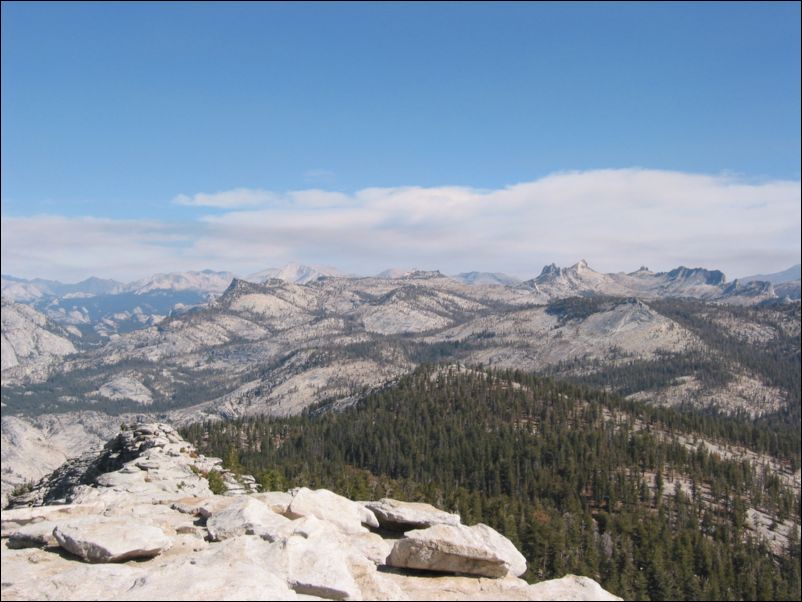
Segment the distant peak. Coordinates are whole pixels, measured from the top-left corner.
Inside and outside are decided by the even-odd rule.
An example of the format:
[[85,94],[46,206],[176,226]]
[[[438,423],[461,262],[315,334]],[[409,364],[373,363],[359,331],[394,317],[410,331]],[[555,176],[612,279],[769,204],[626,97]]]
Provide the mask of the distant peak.
[[773,284],[781,284],[786,282],[800,279],[800,263],[780,272],[767,274],[759,274],[751,276],[747,276],[740,279],[743,283],[757,280],[761,281],[770,282]]
[[468,284],[493,285],[514,285],[521,282],[518,278],[499,272],[486,272],[472,271],[470,272],[464,272],[452,277],[456,280]]
[[629,276],[640,276],[655,275],[647,266],[643,265],[636,271],[628,273]]
[[245,293],[259,290],[263,287],[258,284],[242,279],[234,277],[229,285],[225,290],[222,296],[227,297],[240,293]]
[[552,274],[558,274],[561,269],[554,263],[550,263],[552,264],[545,265],[542,270],[540,276],[546,276]]
[[724,288],[723,295],[725,296],[738,294],[748,296],[756,296],[761,294],[774,296],[774,289],[772,284],[767,281],[750,281],[746,282],[736,279]]
[[277,278],[287,282],[299,284],[305,284],[317,280],[322,276],[333,277],[342,277],[346,275],[339,270],[331,267],[315,265],[306,265],[296,262],[291,262],[279,268],[270,268],[248,275],[247,279],[251,281],[263,282],[271,278]]
[[402,277],[408,279],[423,279],[438,278],[443,277],[443,274],[438,270],[415,270]]
[[704,268],[688,268],[683,265],[667,273],[669,279],[676,280],[692,280],[701,283],[712,285],[717,285],[724,284],[726,280],[725,274],[718,270],[708,270]]
[[580,274],[583,272],[593,272],[585,259],[582,259],[569,268],[560,268],[554,263],[544,266],[540,274],[535,280],[539,281],[552,280],[559,277],[570,276],[571,273],[576,274]]

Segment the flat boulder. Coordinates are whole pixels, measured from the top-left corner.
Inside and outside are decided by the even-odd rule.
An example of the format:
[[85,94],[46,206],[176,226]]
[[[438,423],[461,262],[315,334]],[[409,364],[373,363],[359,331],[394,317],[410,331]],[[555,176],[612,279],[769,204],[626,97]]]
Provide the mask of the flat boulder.
[[90,562],[119,562],[135,558],[152,558],[171,547],[171,541],[160,528],[143,524],[139,521],[114,517],[87,517],[58,523],[52,533],[60,547]]
[[4,550],[2,561],[2,583],[0,597],[4,600],[49,600],[53,601],[110,600],[117,593],[125,592],[145,571],[134,563],[128,564],[91,564],[37,549],[20,549],[16,550]]
[[384,498],[378,501],[362,502],[363,506],[374,514],[382,528],[395,531],[406,531],[416,529],[423,529],[440,524],[455,526],[460,525],[460,515],[446,512],[426,503],[404,502],[389,498]]
[[213,545],[199,552],[179,558],[160,569],[149,570],[123,593],[118,595],[114,600],[237,600],[293,600],[301,598],[287,584],[285,579],[272,572],[264,560],[271,544],[254,537],[236,537]]
[[333,524],[345,533],[363,533],[368,530],[362,525],[378,528],[379,523],[374,514],[362,505],[325,489],[313,490],[303,487],[291,490],[292,499],[286,511],[286,516],[290,518],[298,518],[310,515]]
[[214,513],[208,518],[206,526],[211,540],[220,541],[243,535],[254,535],[259,536],[269,541],[273,541],[278,537],[279,533],[289,525],[291,521],[285,517],[272,511],[268,506],[257,500],[247,496],[239,496],[222,510]]
[[52,505],[29,507],[25,507],[3,510],[1,514],[0,526],[2,530],[2,537],[8,537],[11,533],[28,524],[45,521],[55,521],[73,517],[92,515],[104,512],[106,505],[101,501],[95,501],[91,503]]
[[7,546],[12,549],[35,548],[57,546],[58,543],[53,535],[53,530],[57,524],[50,521],[42,521],[25,525],[10,533],[8,539]]
[[468,527],[463,525],[454,526],[440,524],[426,529],[409,531],[403,538],[396,541],[386,563],[390,566],[449,573],[466,574],[498,578],[510,574],[516,576],[523,574],[526,570],[526,560],[509,540],[488,526],[483,524]]
[[[352,572],[353,561],[361,555],[350,547],[350,536],[344,535],[339,528],[310,515],[291,522],[281,539],[273,543],[265,565],[270,570],[283,576],[291,588],[299,594],[337,600],[361,600],[363,596]],[[362,557],[362,563],[366,563],[375,571],[375,566]]]

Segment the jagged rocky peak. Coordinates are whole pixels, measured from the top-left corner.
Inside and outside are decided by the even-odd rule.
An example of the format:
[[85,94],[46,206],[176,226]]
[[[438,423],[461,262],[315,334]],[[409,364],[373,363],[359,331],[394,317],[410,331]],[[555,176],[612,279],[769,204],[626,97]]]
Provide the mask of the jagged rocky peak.
[[667,277],[671,280],[680,280],[699,284],[720,285],[724,284],[726,280],[724,273],[719,270],[708,270],[704,268],[689,268],[681,266],[668,272]]
[[[766,303],[770,303],[783,302],[782,293],[778,295],[773,284],[766,281],[750,281],[745,283],[737,279],[724,287],[721,295],[721,299],[731,304],[750,305],[761,302]],[[781,287],[784,285],[777,285]]]
[[765,281],[750,281],[746,282],[736,279],[725,287],[723,291],[723,295],[737,294],[746,295],[765,295],[774,296],[774,288],[771,282]]
[[582,259],[568,268],[563,268],[558,266],[554,263],[544,266],[539,276],[534,279],[534,283],[541,284],[556,284],[582,281],[586,276],[592,279],[598,274],[591,268],[586,260]]
[[577,263],[572,266],[571,265],[571,269],[578,272],[591,269],[585,259],[580,259]]
[[445,276],[438,270],[414,270],[400,278],[405,279],[413,279],[418,280],[427,279],[442,278]]
[[245,294],[264,292],[266,287],[283,285],[284,281],[277,279],[271,278],[261,283],[257,283],[238,278],[234,278],[219,299],[223,300]]
[[289,284],[288,281],[284,280],[280,278],[269,278],[261,282],[262,289],[269,288],[281,287],[285,287]]
[[[128,427],[91,458],[67,465],[40,483],[33,495],[14,499],[15,507],[2,511],[2,599],[102,599],[284,600],[303,599],[372,600],[465,599],[524,600],[617,600],[589,578],[572,576],[531,585],[518,577],[527,569],[525,559],[508,539],[486,525],[462,525],[460,517],[429,505],[384,499],[374,502],[356,502],[326,490],[301,487],[285,492],[257,492],[252,478],[226,474],[219,459],[203,457],[168,424],[152,423]],[[240,487],[220,496],[209,489],[212,471],[219,471]],[[46,494],[61,485],[58,500]]]
[[219,298],[220,300],[224,300],[237,297],[246,294],[261,294],[268,293],[278,288],[285,289],[299,285],[299,283],[294,283],[280,278],[270,277],[259,282],[255,282],[239,278],[234,278],[229,286]]
[[561,275],[564,269],[559,267],[554,262],[543,267],[540,274],[535,280],[538,281],[544,280]]

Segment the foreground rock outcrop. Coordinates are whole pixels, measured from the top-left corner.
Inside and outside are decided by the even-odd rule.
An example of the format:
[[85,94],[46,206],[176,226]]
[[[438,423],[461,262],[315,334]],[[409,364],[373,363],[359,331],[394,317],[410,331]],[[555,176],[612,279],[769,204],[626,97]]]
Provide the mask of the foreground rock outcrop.
[[377,502],[364,502],[363,505],[374,514],[381,527],[389,530],[406,531],[412,529],[422,529],[441,524],[455,526],[460,524],[460,516],[456,514],[451,514],[424,503],[404,502],[387,498],[383,498]]
[[426,529],[410,531],[395,543],[387,562],[389,566],[453,573],[468,574],[489,577],[521,576],[526,570],[526,561],[510,541],[483,523],[471,527],[463,526],[437,525]]
[[[325,490],[295,489],[288,492],[256,492],[252,479],[238,478],[222,469],[219,460],[202,457],[168,425],[145,424],[120,433],[94,458],[83,458],[43,480],[28,494],[12,499],[11,507],[2,511],[2,600],[290,600],[299,599],[374,600],[616,600],[591,579],[573,576],[532,585],[516,577],[526,571],[525,560],[510,541],[486,525],[463,526],[457,516],[430,506],[385,499],[378,502],[355,502]],[[221,495],[213,494],[210,486],[219,491],[220,481],[231,486]]]

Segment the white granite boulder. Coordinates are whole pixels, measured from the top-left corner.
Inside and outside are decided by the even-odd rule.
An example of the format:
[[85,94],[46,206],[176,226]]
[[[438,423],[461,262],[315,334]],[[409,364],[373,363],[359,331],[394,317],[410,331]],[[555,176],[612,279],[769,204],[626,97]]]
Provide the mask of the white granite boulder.
[[214,513],[208,518],[206,526],[212,540],[219,541],[242,535],[256,535],[269,541],[273,541],[278,538],[280,532],[290,524],[290,520],[274,512],[264,504],[248,496],[239,496],[230,504],[219,512]]
[[396,541],[387,561],[390,566],[451,573],[476,575],[490,577],[503,577],[509,574],[517,576],[526,572],[526,561],[510,541],[491,528],[482,524],[469,527],[465,526],[437,525],[426,529],[409,531],[405,537]]
[[404,502],[389,498],[384,498],[378,501],[361,502],[365,508],[373,512],[382,528],[395,531],[405,531],[415,529],[424,529],[439,524],[455,526],[460,524],[460,515],[446,512],[426,503]]
[[367,525],[375,528],[379,527],[379,523],[372,512],[360,504],[325,489],[313,490],[302,487],[289,491],[293,498],[287,509],[286,515],[290,518],[298,518],[311,515],[328,522],[336,526],[345,533],[363,533],[368,531],[363,525]]
[[33,547],[42,547],[57,546],[58,542],[53,535],[53,530],[57,524],[50,521],[43,521],[33,523],[23,526],[16,530],[11,532],[8,538],[8,547],[14,549],[19,549]]
[[284,578],[274,573],[265,561],[269,544],[259,538],[240,536],[215,544],[204,550],[165,565],[163,570],[151,570],[135,581],[129,589],[113,599],[120,600],[289,600],[299,599],[298,595],[289,588]]
[[272,572],[279,571],[285,578],[290,587],[297,593],[339,600],[362,600],[361,591],[351,571],[351,563],[354,558],[354,552],[348,544],[348,538],[335,526],[312,516],[307,516],[292,522],[282,539],[272,544],[270,560],[266,564]]
[[54,505],[30,507],[23,507],[3,510],[0,521],[2,536],[6,537],[23,526],[38,522],[63,520],[68,518],[99,514],[106,509],[105,503],[98,501],[90,503]]
[[3,550],[2,567],[2,584],[0,584],[0,599],[5,600],[46,600],[57,601],[108,600],[117,592],[125,592],[136,580],[148,570],[130,564],[90,564],[39,549]]
[[119,562],[134,558],[152,558],[171,547],[171,541],[161,529],[128,519],[115,517],[93,517],[73,520],[59,523],[53,530],[53,535],[62,548],[90,562]]

